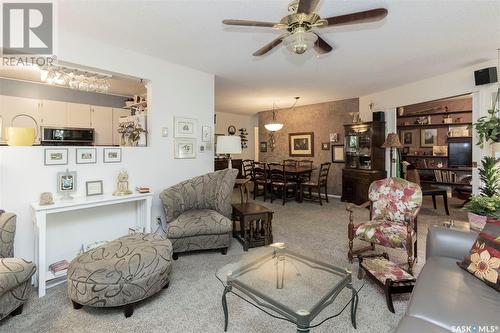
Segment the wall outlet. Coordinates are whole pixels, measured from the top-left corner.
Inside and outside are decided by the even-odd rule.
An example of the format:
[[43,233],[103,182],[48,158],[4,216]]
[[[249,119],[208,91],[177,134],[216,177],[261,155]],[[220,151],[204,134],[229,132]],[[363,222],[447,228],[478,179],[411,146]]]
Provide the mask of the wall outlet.
[[164,137],[168,137],[168,127],[162,127],[161,130],[161,136]]

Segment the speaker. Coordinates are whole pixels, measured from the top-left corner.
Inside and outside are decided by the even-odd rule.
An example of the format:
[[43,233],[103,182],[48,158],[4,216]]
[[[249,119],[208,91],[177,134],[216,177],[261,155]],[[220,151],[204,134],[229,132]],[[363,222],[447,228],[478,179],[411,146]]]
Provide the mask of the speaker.
[[381,111],[377,111],[379,112],[373,112],[373,121],[376,122],[381,122],[385,121],[385,113]]
[[474,72],[475,82],[475,86],[481,85],[498,82],[497,81],[497,71],[496,67],[488,67],[490,68],[486,68],[478,70]]

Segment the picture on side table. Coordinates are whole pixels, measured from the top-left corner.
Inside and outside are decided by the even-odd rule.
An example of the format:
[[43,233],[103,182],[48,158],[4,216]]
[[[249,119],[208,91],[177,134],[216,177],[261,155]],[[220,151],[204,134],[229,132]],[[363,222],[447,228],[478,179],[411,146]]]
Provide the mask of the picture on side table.
[[44,164],[45,165],[47,166],[52,165],[64,165],[68,164],[68,149],[66,148],[46,148],[44,152],[45,153]]
[[63,195],[62,199],[72,199],[72,198],[69,193],[72,193],[76,191],[77,184],[76,173],[75,171],[70,171],[66,170],[65,172],[58,172],[57,175],[57,192]]
[[91,196],[102,195],[103,193],[103,182],[102,180],[98,180],[96,181],[87,181],[86,184],[86,196]]
[[433,128],[435,129],[421,129],[420,135],[421,143],[420,147],[432,147],[437,144],[437,129]]
[[103,159],[104,163],[117,163],[121,162],[122,158],[121,152],[121,148],[104,148],[103,151]]
[[175,139],[174,144],[174,150],[175,158],[178,159],[191,159],[196,158],[196,140],[192,139]]
[[174,137],[179,138],[196,138],[197,134],[197,120],[192,118],[175,117],[174,120]]
[[96,153],[96,149],[94,148],[77,148],[76,151],[76,163],[79,164],[95,164],[97,161]]
[[314,132],[305,132],[303,133],[289,133],[289,153],[290,157],[314,157]]

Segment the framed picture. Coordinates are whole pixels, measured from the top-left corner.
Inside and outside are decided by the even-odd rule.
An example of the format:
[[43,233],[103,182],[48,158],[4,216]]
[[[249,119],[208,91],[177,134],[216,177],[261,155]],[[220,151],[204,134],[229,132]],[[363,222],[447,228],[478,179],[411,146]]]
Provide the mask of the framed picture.
[[57,175],[57,192],[64,195],[62,199],[71,199],[70,193],[76,192],[77,186],[76,171],[70,171],[66,170],[65,172],[58,172]]
[[175,139],[174,144],[175,145],[174,150],[175,158],[178,159],[192,159],[196,158],[196,140],[194,139]]
[[67,165],[68,163],[68,149],[66,148],[46,148],[44,152],[45,156],[44,157],[44,165],[48,166],[51,165]]
[[86,184],[86,196],[91,196],[102,195],[103,193],[103,182],[102,180],[98,180],[96,181],[87,181]]
[[421,129],[420,136],[421,142],[420,146],[423,147],[432,147],[437,144],[437,129]]
[[179,138],[196,138],[197,134],[197,120],[192,118],[175,117],[174,120],[174,137]]
[[402,152],[403,155],[408,155],[410,152],[410,148],[408,147],[403,147]]
[[340,137],[339,133],[330,133],[330,142],[333,143],[339,143],[340,141]]
[[403,146],[414,146],[416,145],[417,135],[417,130],[401,130],[400,133],[400,139]]
[[259,151],[262,152],[267,152],[267,142],[260,142],[259,147]]
[[332,163],[344,163],[344,146],[342,145],[331,145],[332,161]]
[[433,155],[436,156],[447,156],[448,154],[448,146],[433,146]]
[[330,150],[330,142],[324,142],[321,144],[322,150]]
[[304,132],[302,133],[289,133],[289,153],[290,157],[314,157],[314,132]]
[[121,162],[122,158],[122,155],[121,148],[104,148],[103,151],[103,159],[104,163],[117,163]]
[[96,149],[94,148],[77,148],[76,151],[76,163],[79,164],[95,164],[97,161],[96,153]]
[[211,142],[211,127],[209,126],[202,126],[202,142]]

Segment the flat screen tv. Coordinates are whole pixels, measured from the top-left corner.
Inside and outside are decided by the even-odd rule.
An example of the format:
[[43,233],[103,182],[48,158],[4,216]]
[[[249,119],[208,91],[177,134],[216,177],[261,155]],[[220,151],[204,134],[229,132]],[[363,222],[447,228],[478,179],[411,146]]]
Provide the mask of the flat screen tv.
[[458,141],[456,142],[448,142],[448,167],[472,167],[472,145],[471,141]]

